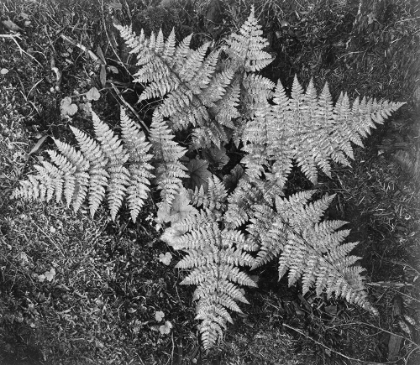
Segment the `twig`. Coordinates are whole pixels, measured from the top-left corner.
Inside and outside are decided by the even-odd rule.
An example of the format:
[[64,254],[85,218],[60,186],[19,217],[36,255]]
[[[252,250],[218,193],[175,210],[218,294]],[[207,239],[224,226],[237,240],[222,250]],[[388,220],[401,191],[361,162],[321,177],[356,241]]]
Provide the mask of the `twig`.
[[167,363],[170,363],[168,362],[172,359],[174,359],[174,353],[175,345],[173,337],[173,332],[172,330],[171,335],[172,348],[171,351],[171,357],[169,358]]
[[15,37],[20,38],[20,34],[0,34],[0,38],[13,38]]
[[147,134],[150,134],[149,128],[147,127],[138,114],[131,105],[127,102],[125,100],[118,89],[117,88],[111,81],[110,83],[111,85],[117,95],[119,99],[127,108],[131,110],[131,111],[136,117],[144,130],[145,132],[146,130]]
[[360,362],[360,363],[381,365],[386,364],[393,364],[397,363],[400,359],[394,361],[388,362],[379,362],[381,363],[376,362],[361,360],[356,358],[350,357],[340,352],[329,347],[306,334],[300,330],[293,327],[287,324],[283,323],[283,326],[288,328],[298,333],[306,338],[310,339],[310,340],[328,350],[348,360]]

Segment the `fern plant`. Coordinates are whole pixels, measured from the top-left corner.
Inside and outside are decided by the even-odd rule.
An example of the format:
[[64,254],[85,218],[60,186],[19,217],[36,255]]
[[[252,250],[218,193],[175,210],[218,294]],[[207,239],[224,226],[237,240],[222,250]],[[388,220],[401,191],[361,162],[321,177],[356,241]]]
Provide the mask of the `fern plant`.
[[[129,27],[116,26],[137,60],[138,69],[133,80],[146,85],[139,101],[157,98],[162,100],[154,111],[149,139],[121,110],[121,136],[117,136],[93,113],[93,120],[97,141],[72,127],[81,151],[59,141],[55,141],[60,152],[48,151],[53,164],[45,161],[37,168],[38,174],[30,176],[13,195],[27,199],[50,200],[55,193],[57,202],[64,198],[77,211],[87,197],[92,216],[106,195],[111,216],[114,220],[125,196],[134,222],[142,207],[152,184],[162,191],[156,220],[159,225],[169,224],[161,238],[174,248],[186,254],[176,267],[189,272],[181,284],[196,285],[197,317],[204,347],[209,349],[220,341],[228,322],[233,322],[229,311],[242,312],[239,303],[248,303],[240,286],[257,286],[243,268],[255,269],[276,259],[280,278],[287,273],[290,286],[301,280],[304,294],[314,287],[317,294],[335,295],[377,314],[368,299],[361,267],[351,252],[358,243],[345,241],[350,231],[340,229],[346,222],[322,220],[323,215],[335,196],[326,196],[318,200],[312,199],[314,191],[303,191],[286,196],[285,185],[295,162],[309,180],[316,184],[319,169],[330,177],[332,162],[348,165],[353,156],[352,143],[362,146],[362,141],[377,124],[382,122],[404,104],[363,98],[350,101],[346,93],[342,93],[334,105],[326,83],[319,96],[311,80],[305,91],[295,77],[289,96],[280,81],[276,83],[256,73],[268,65],[273,59],[264,49],[268,45],[252,10],[248,19],[237,34],[232,34],[220,48],[213,49],[210,42],[195,50],[190,48],[191,35],[176,45],[174,31],[165,39],[162,33],[136,36]],[[241,159],[222,182],[216,176],[229,160],[239,155]],[[190,132],[189,148],[182,147],[175,138],[180,129]]]

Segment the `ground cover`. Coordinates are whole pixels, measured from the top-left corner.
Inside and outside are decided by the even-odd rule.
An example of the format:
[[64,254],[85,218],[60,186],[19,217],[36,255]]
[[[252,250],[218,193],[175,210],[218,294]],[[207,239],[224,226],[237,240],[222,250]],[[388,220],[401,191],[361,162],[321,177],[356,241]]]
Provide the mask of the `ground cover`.
[[[337,300],[327,301],[312,294],[302,297],[298,290],[274,279],[275,267],[257,272],[260,290],[249,292],[250,302],[246,314],[235,318],[235,325],[228,329],[224,345],[209,354],[201,353],[189,288],[178,286],[183,274],[173,268],[178,258],[160,239],[153,220],[156,209],[152,199],[135,226],[123,214],[118,223],[110,222],[105,209],[92,220],[82,212],[75,214],[60,206],[25,203],[9,199],[13,188],[42,156],[41,151],[53,144],[48,135],[70,140],[69,123],[87,131],[91,128],[89,108],[97,111],[102,119],[112,125],[118,121],[118,104],[129,103],[137,113],[145,113],[141,105],[134,105],[141,90],[129,80],[134,66],[111,24],[116,21],[149,31],[162,28],[167,35],[174,25],[180,38],[194,31],[197,45],[208,39],[218,40],[241,25],[250,6],[236,0],[224,3],[213,1],[88,2],[80,1],[5,1],[0,4],[0,198],[0,362],[7,364],[191,364],[195,363],[248,364],[306,363],[355,364],[360,360],[370,363],[416,363],[419,359],[419,274],[420,268],[418,174],[419,152],[418,96],[415,81],[419,74],[413,62],[419,50],[408,46],[418,38],[418,8],[408,2],[390,2],[387,9],[379,2],[372,8],[358,8],[359,2],[331,2],[333,11],[327,13],[323,2],[286,3],[256,2],[256,8],[278,62],[266,71],[270,78],[281,77],[286,85],[295,72],[304,80],[314,75],[319,85],[329,79],[334,93],[343,89],[395,100],[406,100],[410,103],[367,140],[365,149],[357,149],[352,169],[335,167],[332,179],[321,178],[318,185],[320,192],[338,193],[329,217],[348,221],[352,234],[350,241],[361,241],[356,250],[367,270],[371,300],[380,312],[379,318],[370,317],[363,311]],[[293,179],[300,183],[303,178],[297,171]]]

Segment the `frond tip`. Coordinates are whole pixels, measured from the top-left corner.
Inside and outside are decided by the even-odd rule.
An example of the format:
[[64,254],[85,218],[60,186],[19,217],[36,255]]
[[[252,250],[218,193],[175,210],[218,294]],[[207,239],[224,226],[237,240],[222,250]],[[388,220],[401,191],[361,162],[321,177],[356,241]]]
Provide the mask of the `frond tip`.
[[251,13],[246,21],[240,29],[239,34],[232,34],[230,38],[227,41],[229,47],[226,51],[231,58],[232,62],[235,66],[243,67],[245,72],[254,72],[262,69],[272,62],[272,57],[266,52],[262,50],[269,45],[267,40],[261,36],[263,33],[261,25],[259,25],[255,16],[254,6],[252,6]]

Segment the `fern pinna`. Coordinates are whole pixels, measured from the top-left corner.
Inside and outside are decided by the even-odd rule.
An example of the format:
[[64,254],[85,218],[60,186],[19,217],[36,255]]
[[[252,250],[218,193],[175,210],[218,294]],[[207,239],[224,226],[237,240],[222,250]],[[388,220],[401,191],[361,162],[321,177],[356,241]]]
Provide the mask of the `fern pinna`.
[[[76,211],[87,198],[92,216],[106,195],[113,220],[126,197],[133,221],[139,214],[152,183],[162,192],[156,221],[160,224],[171,223],[162,236],[165,242],[186,254],[176,267],[190,271],[182,283],[197,286],[194,297],[197,301],[197,317],[204,346],[207,350],[220,340],[228,322],[233,321],[228,311],[241,312],[238,302],[247,303],[240,286],[256,286],[242,268],[254,269],[274,260],[278,262],[279,279],[287,273],[290,286],[301,280],[304,294],[313,287],[317,294],[335,295],[360,306],[375,314],[376,310],[370,304],[363,282],[362,269],[351,252],[357,243],[346,242],[349,230],[339,230],[345,222],[321,220],[334,196],[313,200],[314,191],[303,191],[285,197],[285,184],[295,162],[309,180],[316,184],[319,169],[329,177],[332,162],[348,165],[353,156],[352,143],[362,146],[362,139],[377,125],[404,104],[363,98],[350,101],[346,93],[342,93],[334,105],[326,83],[319,95],[311,81],[304,91],[296,76],[289,95],[279,80],[276,84],[257,73],[273,60],[264,49],[268,44],[252,10],[248,19],[237,34],[232,34],[220,48],[212,50],[212,43],[207,43],[196,50],[190,49],[191,35],[176,45],[174,32],[165,40],[162,33],[136,36],[129,27],[116,26],[137,59],[138,70],[133,80],[146,86],[139,101],[158,98],[162,101],[154,110],[149,141],[125,113],[121,112],[121,136],[117,136],[93,113],[93,120],[97,141],[76,129],[72,129],[80,146],[80,151],[60,141],[55,141],[60,152],[48,151],[53,164],[45,161],[37,168],[39,174],[31,176],[14,193],[15,197],[49,200],[55,195],[58,202],[63,197]],[[223,182],[215,177],[233,156],[242,158]],[[189,149],[179,145],[174,136],[181,130],[188,130]]]

